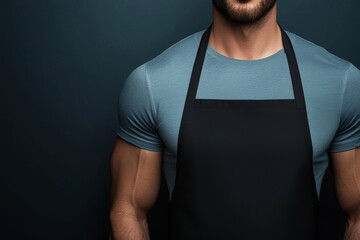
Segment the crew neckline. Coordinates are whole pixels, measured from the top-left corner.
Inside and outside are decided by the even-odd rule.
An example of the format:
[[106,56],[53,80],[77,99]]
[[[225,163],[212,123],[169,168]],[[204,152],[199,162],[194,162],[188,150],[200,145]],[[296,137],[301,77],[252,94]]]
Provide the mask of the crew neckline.
[[284,47],[273,54],[269,56],[263,58],[251,60],[237,59],[229,57],[226,56],[218,52],[209,45],[211,44],[208,44],[207,49],[207,53],[208,53],[218,59],[224,61],[236,63],[247,63],[251,64],[252,63],[256,63],[272,61],[280,57],[283,57],[285,54]]

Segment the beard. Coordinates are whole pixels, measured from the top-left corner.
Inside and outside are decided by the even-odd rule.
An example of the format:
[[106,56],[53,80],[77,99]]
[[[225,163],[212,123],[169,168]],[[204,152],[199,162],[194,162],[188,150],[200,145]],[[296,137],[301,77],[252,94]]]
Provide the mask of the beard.
[[[231,22],[241,24],[249,24],[258,22],[261,19],[275,6],[276,0],[261,0],[255,5],[249,6],[253,0],[213,0],[213,4],[215,8],[219,11],[221,15]],[[240,4],[244,6],[236,6]]]

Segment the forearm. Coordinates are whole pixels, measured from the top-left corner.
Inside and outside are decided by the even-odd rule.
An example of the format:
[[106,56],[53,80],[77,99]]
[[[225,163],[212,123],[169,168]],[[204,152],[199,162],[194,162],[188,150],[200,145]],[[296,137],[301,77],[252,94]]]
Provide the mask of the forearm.
[[140,219],[134,215],[119,211],[110,213],[110,217],[112,232],[112,240],[148,240],[150,239],[148,231],[148,227],[147,223],[146,218]]

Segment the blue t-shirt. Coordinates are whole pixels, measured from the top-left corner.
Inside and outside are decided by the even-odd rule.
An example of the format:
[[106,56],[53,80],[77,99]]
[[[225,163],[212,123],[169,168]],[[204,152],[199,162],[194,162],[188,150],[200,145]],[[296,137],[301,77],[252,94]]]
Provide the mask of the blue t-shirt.
[[[163,168],[171,196],[175,181],[176,173],[177,139],[188,86],[195,57],[203,30],[178,42],[150,61],[140,66],[131,73],[124,83],[119,98],[119,126],[117,135],[132,144],[144,149],[163,152]],[[313,159],[314,173],[318,194],[329,160],[328,152],[335,152],[349,150],[360,146],[360,71],[350,63],[335,56],[318,46],[292,33],[287,31],[295,51],[302,80],[313,148]],[[208,46],[204,64],[196,97],[202,99],[248,99],[252,100],[279,99],[294,99],[290,75],[285,53],[283,49],[268,57],[257,60],[236,60],[222,55]]]

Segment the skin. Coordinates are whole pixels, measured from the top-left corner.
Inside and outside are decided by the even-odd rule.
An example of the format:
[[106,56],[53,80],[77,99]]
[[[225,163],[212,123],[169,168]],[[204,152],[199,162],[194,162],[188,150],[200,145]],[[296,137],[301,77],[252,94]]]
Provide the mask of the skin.
[[[244,22],[236,22],[227,18],[215,7],[213,7],[213,26],[209,41],[211,47],[221,54],[231,58],[242,60],[252,60],[265,58],[272,55],[283,48],[280,29],[276,21],[276,16],[277,10],[275,5],[267,14],[257,21],[252,23]],[[240,3],[236,0],[221,0],[232,6],[237,11],[247,11],[250,16],[260,5],[263,0],[253,0],[243,4]]]
[[344,238],[344,240],[360,240],[360,147],[349,151],[345,151],[336,153],[330,153],[330,157],[333,163],[335,180],[335,184],[337,196],[340,204],[347,216],[347,226]]
[[110,212],[110,216],[112,231],[112,235],[109,239],[120,240],[149,240],[147,220],[146,219],[148,210],[154,203],[159,192],[161,167],[161,152],[158,152],[142,149],[128,143],[120,138],[117,138],[111,159],[111,171],[112,179],[111,194],[112,204]]
[[[112,229],[110,239],[117,240],[149,240],[148,226],[146,218],[148,211],[154,203],[159,191],[162,153],[139,148],[119,138],[115,144],[111,160],[112,189],[111,194],[112,203],[110,214],[111,225]],[[257,21],[251,22],[243,20],[253,17],[263,1],[272,1],[270,0],[213,0],[227,3],[235,12],[240,11],[244,18],[240,19],[228,19],[217,8],[213,6],[213,26],[209,42],[212,47],[221,54],[234,59],[253,60],[267,57],[282,49],[281,33],[276,21],[276,5]],[[329,154],[333,163],[335,174],[336,189],[340,204],[348,217],[347,227],[344,240],[360,240],[360,148],[352,150]]]

